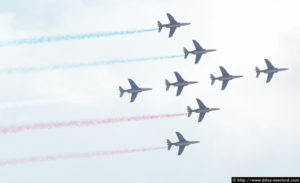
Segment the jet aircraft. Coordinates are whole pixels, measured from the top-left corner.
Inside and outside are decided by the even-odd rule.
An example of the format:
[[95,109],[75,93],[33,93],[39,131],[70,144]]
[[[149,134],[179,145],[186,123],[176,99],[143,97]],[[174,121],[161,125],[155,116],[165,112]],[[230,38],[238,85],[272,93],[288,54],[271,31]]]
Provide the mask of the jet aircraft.
[[213,85],[215,81],[215,80],[219,80],[223,82],[222,85],[221,91],[222,89],[223,91],[226,87],[230,79],[231,80],[236,78],[240,78],[244,76],[240,75],[232,75],[228,74],[228,72],[223,68],[225,67],[219,66],[220,70],[221,70],[222,76],[218,77],[214,77],[214,75],[213,74],[209,75],[211,76],[211,85]]
[[176,96],[179,96],[181,93],[185,85],[186,86],[192,84],[199,83],[196,81],[185,81],[178,72],[174,72],[175,75],[177,79],[177,82],[171,83],[167,80],[165,80],[166,86],[166,91],[168,91],[171,85],[176,86],[177,88],[177,92]]
[[199,143],[201,141],[189,141],[185,140],[183,136],[180,134],[182,133],[176,132],[176,134],[178,138],[179,142],[172,143],[168,138],[167,142],[168,146],[168,150],[170,150],[172,146],[172,145],[177,146],[179,146],[178,156],[181,155],[184,150],[185,146],[187,146],[191,144]]
[[168,17],[170,23],[168,24],[162,24],[159,20],[158,23],[158,32],[162,32],[161,31],[163,27],[170,28],[169,37],[169,38],[172,37],[176,29],[176,28],[187,25],[190,25],[190,23],[181,23],[177,22],[171,14],[167,13],[167,17]]
[[131,86],[131,89],[124,90],[121,86],[119,87],[120,93],[120,97],[122,97],[125,92],[130,93],[131,93],[131,98],[130,102],[134,102],[134,101],[136,98],[138,93],[149,90],[152,90],[152,88],[142,88],[138,87],[132,79],[128,79],[129,82]]
[[189,54],[193,54],[196,55],[195,62],[196,65],[200,60],[203,54],[207,54],[205,53],[216,51],[216,49],[205,49],[201,47],[199,43],[195,40],[193,40],[194,46],[195,46],[195,50],[191,51],[189,51],[185,48],[183,48],[184,52],[184,56],[185,60],[187,58]]
[[190,117],[193,112],[198,113],[199,113],[198,123],[199,121],[200,123],[203,119],[206,113],[211,111],[220,110],[220,108],[209,108],[205,106],[201,100],[197,98],[196,100],[198,104],[199,108],[200,109],[193,109],[195,110],[191,109],[188,105],[187,107],[188,113],[188,117]]
[[288,68],[277,68],[273,66],[271,62],[267,59],[265,59],[265,62],[267,66],[267,69],[261,70],[257,67],[255,68],[256,72],[256,78],[258,78],[261,72],[268,74],[267,78],[266,83],[269,83],[270,82],[272,78],[274,73],[276,73],[280,71],[288,70]]

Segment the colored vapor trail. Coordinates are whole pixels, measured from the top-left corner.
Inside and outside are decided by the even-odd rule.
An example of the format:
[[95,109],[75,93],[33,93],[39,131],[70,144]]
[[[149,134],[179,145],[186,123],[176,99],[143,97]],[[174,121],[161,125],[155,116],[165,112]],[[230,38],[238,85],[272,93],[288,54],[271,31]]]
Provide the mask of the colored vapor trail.
[[13,165],[17,164],[32,163],[38,162],[53,161],[71,159],[77,159],[88,158],[105,156],[110,155],[117,155],[133,153],[141,152],[152,151],[162,150],[167,148],[166,146],[163,146],[159,147],[150,147],[146,148],[128,149],[120,150],[108,151],[88,152],[84,153],[80,153],[62,154],[48,156],[34,157],[33,157],[14,159],[0,161],[0,166]]
[[31,44],[46,43],[60,41],[73,40],[86,39],[95,38],[106,37],[122,35],[127,35],[155,31],[158,29],[156,28],[153,28],[149,29],[129,30],[122,31],[106,32],[82,33],[83,34],[69,34],[65,35],[49,36],[45,36],[33,38],[29,38],[16,40],[4,41],[0,41],[0,47],[3,47],[17,45]]
[[177,113],[173,114],[169,114],[151,115],[139,116],[129,117],[111,118],[95,120],[76,121],[62,122],[56,122],[44,123],[28,124],[20,125],[8,126],[4,126],[0,127],[0,133],[4,134],[11,133],[16,133],[24,131],[34,130],[49,129],[53,128],[72,127],[82,127],[94,125],[109,124],[113,123],[128,122],[157,119],[166,118],[171,118],[178,117],[186,115],[186,113]]
[[52,65],[36,67],[21,67],[6,69],[0,69],[0,74],[13,74],[17,73],[36,72],[48,71],[61,70],[72,69],[86,67],[91,67],[103,65],[116,64],[126,63],[135,62],[140,62],[151,61],[169,59],[178,58],[184,56],[182,55],[175,55],[171,56],[167,56],[147,57],[138,58],[126,59],[121,59],[102,61],[96,61],[81,63],[68,64]]

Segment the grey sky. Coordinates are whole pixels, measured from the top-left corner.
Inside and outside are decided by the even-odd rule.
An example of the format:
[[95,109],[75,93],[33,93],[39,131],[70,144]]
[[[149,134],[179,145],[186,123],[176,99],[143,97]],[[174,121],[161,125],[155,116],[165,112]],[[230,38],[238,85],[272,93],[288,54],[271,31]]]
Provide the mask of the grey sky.
[[[208,107],[221,107],[220,111],[208,113],[202,123],[198,124],[196,115],[175,118],[96,126],[84,128],[69,128],[35,131],[9,135],[1,135],[0,142],[1,147],[0,160],[22,157],[39,156],[75,152],[106,151],[118,149],[149,147],[166,145],[166,139],[176,140],[175,131],[180,131],[187,140],[201,140],[200,144],[187,147],[182,157],[177,157],[177,150],[139,153],[96,158],[39,163],[0,167],[0,180],[5,183],[34,182],[52,183],[57,182],[138,182],[229,182],[231,176],[299,176],[299,155],[300,151],[299,118],[299,68],[300,24],[297,18],[300,17],[298,0],[266,0],[242,1],[238,0],[176,1],[78,1],[33,0],[0,2],[0,41],[34,36],[105,31],[127,30],[156,27],[157,19],[164,23],[168,21],[165,13],[170,12],[178,21],[191,22],[191,25],[179,28],[172,39],[168,39],[168,32],[165,28],[161,33],[153,32],[141,34],[94,39],[67,41],[43,44],[4,47],[0,49],[0,68],[8,68],[20,66],[40,66],[54,64],[153,56],[176,55],[183,53],[182,47],[193,48],[192,39],[196,39],[204,48],[217,48],[216,52],[204,55],[198,65],[194,65],[194,57],[190,57],[186,60],[179,58],[172,60],[112,65],[61,71],[7,75],[0,75],[0,103],[4,103],[53,99],[61,101],[0,110],[0,125],[92,119],[150,114],[185,112],[187,104],[196,108],[196,98],[200,98]],[[188,80],[198,80],[199,84],[185,88],[180,97],[176,97],[173,87],[170,92],[165,92],[164,79],[175,80],[173,71],[177,71]],[[118,86],[129,87],[127,78],[133,78],[139,86],[154,87],[154,90],[140,94],[134,104],[129,104],[129,95],[119,98]],[[219,65],[223,66],[232,74],[243,74],[244,78],[230,81],[225,91],[221,91],[221,82],[216,82],[214,86],[210,86],[209,74],[220,75]],[[266,68],[263,58],[268,58],[276,67],[287,67],[291,70],[275,74],[270,84],[266,84],[266,75],[262,74],[259,79],[255,78],[254,67]]]

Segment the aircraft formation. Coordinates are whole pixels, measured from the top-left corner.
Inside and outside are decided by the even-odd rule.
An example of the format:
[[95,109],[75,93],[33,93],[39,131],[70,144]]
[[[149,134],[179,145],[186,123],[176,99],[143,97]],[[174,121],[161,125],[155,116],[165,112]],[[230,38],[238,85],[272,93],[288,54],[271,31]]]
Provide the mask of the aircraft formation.
[[[184,87],[189,85],[198,83],[198,81],[188,81],[184,80],[182,76],[178,72],[174,72],[177,81],[172,83],[165,79],[166,91],[168,91],[172,85],[177,88],[176,96],[180,96]],[[216,77],[212,74],[210,75],[211,81],[212,86],[217,79],[222,82],[221,90],[225,90],[227,86],[229,81],[238,78],[242,78],[242,75],[230,75],[227,71],[223,66],[219,66],[222,76]],[[191,117],[192,113],[199,113],[198,122],[202,122],[206,113],[212,111],[220,110],[220,108],[210,108],[206,107],[202,101],[198,98],[196,99],[199,109],[193,109],[187,105],[187,116]],[[190,25],[192,23],[183,23],[177,22],[171,14],[167,12],[167,16],[169,20],[169,24],[163,24],[158,20],[158,32],[161,32],[164,27],[170,29],[169,38],[171,38],[174,34],[176,29],[182,26]],[[185,48],[183,48],[184,55],[184,59],[187,59],[188,55],[192,54],[196,56],[195,60],[195,64],[198,64],[203,54],[216,51],[216,49],[205,49],[201,47],[199,43],[195,40],[193,40],[193,45],[194,43],[195,50],[189,51]],[[274,74],[280,71],[288,70],[288,68],[277,68],[273,66],[271,62],[267,59],[264,59],[268,69],[261,70],[255,66],[256,76],[258,78],[261,72],[267,74],[267,78],[266,83],[270,82]],[[187,141],[180,132],[176,132],[177,137],[179,141],[174,143],[167,139],[168,150],[170,150],[173,145],[179,147],[178,154],[179,156],[183,153],[185,146],[192,144],[200,143],[197,141]],[[131,87],[130,89],[124,90],[121,86],[119,87],[120,93],[121,98],[125,92],[130,93],[131,97],[130,102],[134,102],[136,98],[138,93],[145,91],[152,90],[152,88],[142,88],[138,87],[132,79],[128,79]]]

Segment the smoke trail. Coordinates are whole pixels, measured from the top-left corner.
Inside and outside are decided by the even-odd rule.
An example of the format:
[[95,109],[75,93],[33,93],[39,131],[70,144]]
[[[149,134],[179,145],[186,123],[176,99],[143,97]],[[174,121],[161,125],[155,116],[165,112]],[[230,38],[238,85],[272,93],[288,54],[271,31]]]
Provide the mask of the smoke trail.
[[38,157],[33,157],[14,159],[0,161],[0,166],[12,165],[17,164],[32,163],[37,162],[52,161],[70,159],[75,159],[88,158],[105,156],[110,155],[116,155],[132,153],[140,152],[153,151],[162,150],[168,148],[165,146],[161,146],[163,147],[153,147],[145,148],[133,149],[129,149],[110,151],[106,151],[90,152],[82,153],[62,154],[48,156]]
[[139,58],[127,59],[121,59],[113,60],[101,61],[97,61],[81,63],[69,64],[53,65],[37,67],[23,67],[7,69],[2,69],[0,70],[0,74],[13,74],[17,73],[34,72],[50,71],[59,70],[73,69],[77,68],[88,67],[98,66],[102,65],[117,64],[135,62],[155,61],[158,60],[171,59],[181,57],[184,55],[174,55],[172,56],[168,56],[148,57]]
[[86,39],[94,38],[105,37],[121,35],[125,35],[141,33],[155,31],[157,30],[157,28],[154,28],[150,29],[130,30],[125,31],[105,32],[96,32],[92,33],[74,34],[65,35],[51,36],[46,36],[34,38],[29,38],[16,40],[6,41],[0,41],[0,47],[3,47],[17,45],[29,44],[46,43],[60,41]]
[[96,120],[75,121],[63,122],[57,122],[43,123],[29,124],[10,126],[4,127],[0,127],[0,133],[4,134],[11,133],[16,133],[21,132],[27,130],[34,130],[49,129],[53,128],[72,127],[79,127],[95,125],[108,124],[112,123],[127,122],[156,119],[178,117],[186,115],[186,113],[176,113],[174,114],[170,114],[150,115],[143,116],[127,117],[115,118],[111,118]]

